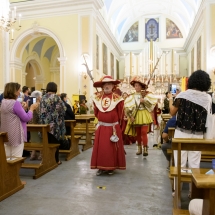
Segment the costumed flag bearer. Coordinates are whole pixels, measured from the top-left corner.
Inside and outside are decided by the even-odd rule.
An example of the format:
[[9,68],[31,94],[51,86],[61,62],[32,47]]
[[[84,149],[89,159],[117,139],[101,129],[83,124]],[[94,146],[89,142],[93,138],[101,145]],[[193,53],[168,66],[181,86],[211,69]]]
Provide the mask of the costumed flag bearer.
[[125,110],[125,115],[127,116],[128,120],[127,126],[125,130],[125,134],[128,135],[134,136],[135,134],[138,144],[138,150],[136,154],[138,155],[142,154],[142,146],[143,148],[143,156],[148,156],[148,139],[147,134],[149,127],[149,126],[153,121],[151,113],[154,109],[155,106],[157,102],[157,98],[154,96],[152,92],[146,91],[147,89],[147,85],[141,81],[141,77],[137,76],[136,76],[131,80],[130,84],[135,88],[136,92],[132,94],[130,94],[130,96],[126,98],[124,106]]
[[113,92],[116,86],[121,81],[116,81],[110,76],[105,76],[99,81],[94,83],[94,87],[99,88],[97,87],[103,88],[101,92],[96,93],[93,99],[94,105],[94,113],[98,120],[97,129],[95,133],[95,138],[91,160],[91,169],[98,169],[97,175],[101,175],[102,173],[106,172],[111,175],[115,169],[119,169],[123,170],[126,169],[126,166],[124,148],[122,138],[122,134],[120,126],[120,118],[123,114],[122,115],[123,107],[123,98]]

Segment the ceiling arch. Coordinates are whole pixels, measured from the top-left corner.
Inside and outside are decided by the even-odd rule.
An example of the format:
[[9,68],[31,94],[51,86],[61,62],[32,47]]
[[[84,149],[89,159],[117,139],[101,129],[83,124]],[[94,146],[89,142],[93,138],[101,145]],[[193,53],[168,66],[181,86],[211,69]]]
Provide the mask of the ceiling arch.
[[175,23],[182,27],[186,35],[188,35],[189,30],[192,25],[197,12],[202,1],[203,0],[162,0],[162,5],[160,0],[116,0],[118,1],[112,0],[104,0],[104,11],[106,20],[110,27],[110,28],[117,39],[119,40],[122,33],[123,32],[130,27],[131,23],[133,23],[141,17],[143,16],[150,17],[164,15],[167,17],[174,17]]

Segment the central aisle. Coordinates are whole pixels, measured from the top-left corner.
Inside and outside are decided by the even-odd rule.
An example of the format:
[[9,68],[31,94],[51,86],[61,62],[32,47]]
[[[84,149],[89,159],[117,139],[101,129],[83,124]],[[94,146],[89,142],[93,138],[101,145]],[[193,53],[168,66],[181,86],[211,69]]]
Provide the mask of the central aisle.
[[[64,214],[85,215],[172,215],[172,204],[171,187],[166,168],[167,163],[161,150],[152,149],[152,145],[155,143],[151,134],[149,134],[150,145],[149,154],[146,160],[141,156],[136,156],[136,145],[125,146],[127,167],[127,170],[123,171],[117,170],[113,176],[108,175],[96,176],[96,170],[90,170],[91,149],[82,153],[75,158],[69,161],[63,161],[63,164],[54,170],[34,181],[31,176],[32,172],[28,170],[21,170],[21,178],[27,182],[25,188],[12,196],[8,198],[0,203],[0,215],[11,215],[19,214],[26,215],[59,215]],[[106,186],[105,190],[96,188],[98,186]]]

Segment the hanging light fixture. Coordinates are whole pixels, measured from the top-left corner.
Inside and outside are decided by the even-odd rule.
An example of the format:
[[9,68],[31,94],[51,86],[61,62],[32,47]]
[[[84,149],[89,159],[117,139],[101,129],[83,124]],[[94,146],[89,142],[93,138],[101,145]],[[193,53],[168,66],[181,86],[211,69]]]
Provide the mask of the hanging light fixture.
[[21,14],[18,15],[18,28],[15,28],[15,24],[17,21],[17,14],[16,7],[14,7],[11,11],[10,8],[9,0],[1,0],[0,15],[0,29],[11,33],[11,38],[13,41],[13,34],[14,30],[20,30],[21,28]]

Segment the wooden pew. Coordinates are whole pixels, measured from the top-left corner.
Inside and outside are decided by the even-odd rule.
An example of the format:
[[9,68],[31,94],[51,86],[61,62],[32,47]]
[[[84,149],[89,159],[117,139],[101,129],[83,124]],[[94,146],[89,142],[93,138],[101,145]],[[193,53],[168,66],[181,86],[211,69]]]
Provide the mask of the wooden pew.
[[7,160],[6,157],[5,153],[4,142],[7,142],[8,140],[7,133],[0,133],[0,201],[1,201],[6,198],[20,190],[24,188],[24,184],[22,184],[22,183],[19,176],[19,172],[21,165],[25,158],[19,157],[21,158],[12,158],[12,160]]
[[79,139],[81,138],[80,134],[79,136],[75,135],[75,133],[74,129],[76,125],[76,121],[74,120],[65,120],[65,126],[70,127],[70,129],[71,135],[66,137],[68,137],[68,138],[71,142],[71,146],[69,150],[59,150],[60,153],[65,154],[66,154],[66,156],[65,160],[67,161],[73,158],[79,154],[80,154],[79,148],[78,145]]
[[85,125],[85,127],[74,127],[75,135],[80,135],[84,136],[85,134],[86,138],[85,141],[82,143],[78,143],[83,146],[82,151],[84,151],[92,147],[92,137],[95,131],[95,128],[91,128],[87,125],[89,125],[91,120],[95,118],[95,116],[91,114],[92,115],[77,115],[75,116],[76,120],[77,123],[81,123]]
[[22,168],[29,169],[33,169],[35,170],[35,174],[32,178],[36,179],[40,177],[46,173],[59,166],[58,165],[56,162],[55,157],[55,153],[58,146],[59,148],[59,144],[49,144],[48,141],[48,134],[47,134],[50,130],[50,126],[48,125],[28,124],[27,126],[27,130],[31,132],[41,132],[42,134],[42,143],[25,143],[24,148],[26,150],[30,151],[35,150],[42,151],[42,160],[40,164],[30,163],[24,163],[22,164]]
[[[201,154],[201,162],[212,162],[212,159],[215,159],[215,151],[202,151]],[[175,128],[171,127],[173,128],[169,128],[168,131],[168,136],[172,138],[174,137]],[[172,150],[168,150],[168,154],[172,154],[171,159],[173,162],[174,160],[174,159],[173,155]]]
[[199,139],[191,139],[177,138],[173,138],[172,141],[172,150],[176,150],[178,151],[177,162],[179,164],[177,167],[177,176],[175,182],[176,180],[176,188],[174,200],[174,209],[180,209],[181,205],[181,174],[182,176],[181,169],[181,165],[180,167],[181,161],[181,150],[190,151],[202,151],[206,150],[211,151],[215,151],[215,140]]

